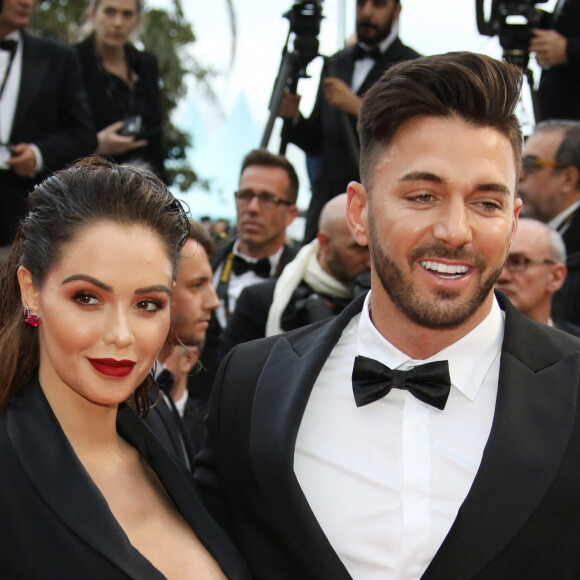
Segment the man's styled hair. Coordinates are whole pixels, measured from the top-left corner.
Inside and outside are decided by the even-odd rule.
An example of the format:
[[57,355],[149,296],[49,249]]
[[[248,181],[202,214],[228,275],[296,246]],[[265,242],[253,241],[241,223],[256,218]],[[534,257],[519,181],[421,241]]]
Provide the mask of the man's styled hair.
[[[535,128],[534,133],[553,131],[563,131],[563,138],[558,147],[555,153],[555,161],[563,166],[580,168],[580,121],[570,120],[548,120],[539,123]],[[554,172],[558,172],[562,168],[554,168]]]
[[[391,142],[397,132],[407,121],[419,117],[458,117],[475,127],[495,129],[510,139],[518,171],[521,157],[522,141],[521,127],[515,113],[520,96],[523,75],[516,66],[479,54],[467,52],[451,52],[398,63],[386,71],[364,96],[358,120],[358,131],[361,145],[360,170],[362,182],[368,189],[372,184],[372,174],[379,156]],[[441,134],[442,147],[446,136]]]
[[278,167],[286,171],[289,179],[289,186],[287,189],[289,200],[296,204],[298,194],[299,182],[297,174],[292,164],[282,155],[274,154],[264,149],[256,149],[249,152],[243,159],[240,175],[247,167],[252,166]]

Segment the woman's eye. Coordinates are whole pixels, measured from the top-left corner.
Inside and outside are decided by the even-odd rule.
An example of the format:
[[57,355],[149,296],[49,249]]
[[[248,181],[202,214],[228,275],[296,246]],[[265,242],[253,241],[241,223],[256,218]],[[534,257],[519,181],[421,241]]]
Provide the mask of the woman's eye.
[[154,300],[142,300],[137,303],[135,307],[140,310],[149,311],[154,311],[161,310],[164,306],[160,301]]
[[79,292],[74,295],[74,300],[78,303],[82,305],[94,305],[98,304],[98,299],[93,295],[89,293],[83,292]]

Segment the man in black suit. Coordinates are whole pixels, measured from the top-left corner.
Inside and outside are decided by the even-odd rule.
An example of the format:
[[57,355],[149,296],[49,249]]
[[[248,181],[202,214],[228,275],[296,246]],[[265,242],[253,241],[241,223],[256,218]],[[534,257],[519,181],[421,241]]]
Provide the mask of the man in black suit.
[[242,163],[238,190],[235,194],[237,217],[236,224],[237,236],[229,241],[222,244],[210,259],[214,274],[213,282],[220,300],[220,306],[213,315],[200,358],[203,367],[196,377],[196,390],[199,396],[207,399],[220,361],[217,356],[217,351],[219,336],[236,306],[236,301],[244,288],[270,278],[277,278],[288,263],[296,257],[297,247],[287,243],[286,229],[294,220],[298,212],[296,204],[299,185],[298,177],[293,166],[285,157],[271,153],[264,149],[257,149],[248,153]]
[[73,49],[56,42],[27,35],[23,29],[28,25],[36,0],[4,0],[0,18],[0,81],[1,85],[0,108],[0,247],[11,244],[19,219],[25,214],[26,196],[33,186],[50,172],[60,169],[78,158],[92,153],[96,147],[96,136],[81,77],[79,61]]
[[552,312],[554,316],[567,320],[580,326],[580,127],[580,121],[558,120],[549,120],[539,123],[536,127],[533,134],[528,138],[524,147],[518,192],[524,203],[523,210],[526,216],[534,217],[546,223],[561,234],[566,246],[567,258],[567,277],[561,289],[554,294],[552,301]]
[[298,113],[299,96],[288,92],[283,99],[280,116],[294,120],[285,126],[285,136],[310,156],[319,157],[319,163],[316,176],[312,176],[312,197],[308,211],[304,243],[312,241],[316,234],[320,212],[327,201],[345,190],[350,180],[359,180],[358,165],[359,147],[355,126],[362,96],[384,71],[397,62],[418,57],[418,53],[402,43],[397,34],[398,23],[401,7],[399,0],[357,0],[356,11],[356,29],[358,45],[345,48],[327,59],[313,110],[308,120]]
[[522,139],[515,112],[521,89],[521,73],[515,66],[473,53],[449,53],[396,64],[365,95],[359,119],[362,183],[349,183],[347,216],[356,240],[369,246],[371,257],[371,291],[328,322],[235,347],[222,364],[215,383],[196,478],[212,511],[226,526],[256,579],[375,580],[393,578],[507,580],[575,577],[580,567],[580,419],[577,406],[580,371],[580,339],[526,319],[493,287],[505,261],[521,207],[516,191]]
[[505,294],[519,311],[529,318],[565,331],[580,337],[580,327],[565,320],[552,316],[551,303],[553,294],[561,288],[566,278],[566,251],[564,243],[559,233],[549,228],[547,224],[535,219],[520,217],[516,234],[513,238],[507,260],[496,284],[496,288]]

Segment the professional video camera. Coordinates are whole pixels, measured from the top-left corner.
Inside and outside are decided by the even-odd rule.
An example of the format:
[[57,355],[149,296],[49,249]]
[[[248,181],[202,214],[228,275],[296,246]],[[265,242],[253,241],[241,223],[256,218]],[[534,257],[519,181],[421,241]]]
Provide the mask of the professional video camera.
[[[489,21],[484,18],[484,0],[476,0],[476,12],[477,24],[480,34],[493,37],[498,36],[505,60],[518,66],[525,72],[528,67],[529,57],[528,49],[532,34],[532,28],[543,28],[543,12],[536,8],[536,4],[543,4],[548,0],[492,0]],[[525,20],[525,22],[514,22],[514,20]]]
[[[284,48],[282,52],[282,59],[274,86],[269,106],[270,114],[262,140],[261,147],[266,148],[268,144],[271,134],[282,100],[285,91],[296,92],[299,78],[307,78],[306,67],[318,54],[319,43],[318,38],[322,17],[322,0],[303,0],[294,4],[290,10],[282,15],[290,21],[290,27]],[[280,148],[281,155],[285,153],[286,144],[283,138]],[[294,35],[292,51],[289,47],[291,35]]]

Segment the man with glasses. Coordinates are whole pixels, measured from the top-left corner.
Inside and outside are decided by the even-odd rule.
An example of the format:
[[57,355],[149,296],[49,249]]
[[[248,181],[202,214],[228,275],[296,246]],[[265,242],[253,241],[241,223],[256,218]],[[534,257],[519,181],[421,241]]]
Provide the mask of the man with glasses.
[[263,149],[256,149],[247,154],[242,163],[238,190],[234,193],[237,213],[236,225],[237,237],[223,244],[213,256],[211,262],[214,273],[213,283],[220,300],[220,306],[213,316],[201,357],[204,369],[196,377],[196,388],[208,393],[219,362],[216,356],[218,338],[235,308],[237,299],[244,288],[270,278],[278,277],[286,265],[296,256],[297,248],[287,243],[286,229],[299,213],[296,205],[299,183],[295,169],[285,157],[273,154]]
[[524,146],[518,192],[524,203],[521,215],[537,218],[562,235],[568,256],[567,261],[568,275],[563,286],[554,296],[552,302],[553,315],[580,325],[580,242],[580,153],[580,121],[550,120],[539,124]]
[[566,252],[564,243],[559,233],[549,228],[546,224],[532,218],[520,218],[517,231],[513,239],[506,262],[495,287],[506,294],[519,311],[532,320],[555,327],[580,337],[580,327],[559,318],[551,317],[551,302],[553,294],[562,287],[566,277]]

